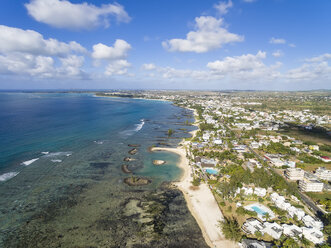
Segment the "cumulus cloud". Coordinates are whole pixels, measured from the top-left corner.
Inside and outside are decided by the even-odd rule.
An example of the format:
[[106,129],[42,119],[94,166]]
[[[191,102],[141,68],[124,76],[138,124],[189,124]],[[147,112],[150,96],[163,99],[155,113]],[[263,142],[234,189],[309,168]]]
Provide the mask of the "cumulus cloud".
[[144,64],[142,65],[142,69],[147,70],[152,70],[156,69],[156,68],[155,64],[151,63],[149,64]]
[[195,18],[195,31],[191,31],[186,35],[186,39],[173,39],[166,41],[162,42],[163,47],[169,51],[174,52],[174,51],[185,52],[191,52],[202,53],[222,47],[224,44],[243,41],[245,37],[229,32],[223,25],[223,18],[217,19],[211,16],[203,16]]
[[281,38],[276,38],[272,37],[269,42],[269,43],[274,44],[286,44],[286,40]]
[[308,62],[322,62],[328,60],[330,60],[331,59],[331,55],[330,53],[327,53],[323,54],[319,56],[307,59],[305,60]]
[[108,27],[110,23],[110,17],[114,17],[119,22],[126,22],[130,21],[130,18],[122,5],[116,3],[112,4],[105,4],[100,7],[94,6],[96,5],[86,3],[74,4],[66,0],[29,0],[31,1],[24,6],[27,8],[29,15],[33,17],[37,21],[59,28],[76,29],[90,29],[101,25]]
[[110,60],[121,59],[126,57],[128,52],[131,48],[131,45],[125,41],[120,39],[117,39],[114,44],[113,46],[108,46],[101,43],[97,44],[93,46],[93,50],[92,57],[95,59],[101,59]]
[[284,55],[282,51],[281,50],[277,50],[273,52],[272,55],[277,58],[278,57],[282,57]]
[[120,59],[122,60],[116,60],[112,62],[110,62],[106,68],[105,73],[105,75],[109,76],[118,75],[123,75],[127,73],[128,69],[131,65],[127,60]]
[[24,52],[33,54],[52,55],[56,55],[61,56],[71,52],[77,52],[81,53],[86,52],[86,49],[76,42],[74,41],[67,43],[61,42],[55,39],[44,39],[42,35],[36,31],[30,30],[26,30],[0,25],[0,52],[4,53],[13,52]]
[[222,1],[217,4],[214,5],[214,8],[218,10],[221,15],[223,15],[229,12],[228,11],[232,6],[233,8],[233,4],[231,0],[227,1],[229,2],[224,2]]
[[[48,78],[71,77],[80,77],[84,75],[80,69],[83,63],[83,56],[78,56],[75,54],[87,54],[87,50],[78,43],[74,41],[67,43],[59,41],[55,39],[44,39],[40,33],[32,30],[26,30],[0,25],[0,70],[3,74],[26,75],[34,77]],[[58,60],[62,66],[56,66]],[[79,59],[80,63],[76,63]]]

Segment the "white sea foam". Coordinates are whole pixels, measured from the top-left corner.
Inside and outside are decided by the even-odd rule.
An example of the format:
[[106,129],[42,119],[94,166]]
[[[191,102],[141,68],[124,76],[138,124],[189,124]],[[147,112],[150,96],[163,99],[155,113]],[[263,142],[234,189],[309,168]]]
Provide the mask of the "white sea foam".
[[45,155],[49,154],[48,150],[47,152],[40,152],[44,155]]
[[104,141],[95,141],[93,142],[100,145],[104,143]]
[[51,161],[54,163],[61,163],[63,161],[59,159],[52,159]]
[[134,131],[138,132],[139,131],[141,130],[145,123],[144,119],[141,119],[139,124],[134,125],[136,126],[136,127]]
[[53,152],[48,154],[47,154],[42,157],[48,158],[57,157],[63,156],[67,156],[67,157],[72,155],[72,152]]
[[22,165],[27,166],[33,163],[38,160],[40,159],[38,158],[34,158],[36,159],[30,159],[32,160],[25,161],[21,163]]
[[3,182],[8,180],[18,175],[20,173],[18,172],[7,172],[9,173],[5,173],[1,175],[0,176],[0,182]]
[[126,136],[130,136],[139,131],[142,129],[145,123],[145,120],[143,119],[141,119],[140,122],[141,123],[135,124],[135,128],[133,129],[123,130],[125,131],[119,132],[123,135]]

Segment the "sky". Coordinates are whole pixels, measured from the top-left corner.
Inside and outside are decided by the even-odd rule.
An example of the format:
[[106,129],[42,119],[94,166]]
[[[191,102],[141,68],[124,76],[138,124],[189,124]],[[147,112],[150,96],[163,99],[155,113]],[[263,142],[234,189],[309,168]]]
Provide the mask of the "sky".
[[120,0],[116,1],[98,0],[0,0],[0,89],[185,89],[208,90],[296,90],[331,89],[331,0],[226,0],[222,1],[202,0]]

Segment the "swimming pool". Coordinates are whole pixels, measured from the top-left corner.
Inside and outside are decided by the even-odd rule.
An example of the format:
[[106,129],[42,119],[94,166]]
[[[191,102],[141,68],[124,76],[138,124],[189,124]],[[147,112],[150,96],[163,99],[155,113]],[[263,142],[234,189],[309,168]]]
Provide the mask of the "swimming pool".
[[251,209],[257,213],[261,215],[265,215],[267,212],[261,209],[257,206],[252,206]]
[[220,172],[216,169],[210,168],[207,168],[206,167],[205,172],[212,175],[216,175]]
[[256,203],[245,206],[244,208],[250,211],[255,211],[260,219],[264,220],[266,219],[265,216],[268,212],[269,215],[270,220],[271,219],[275,218],[275,214],[267,207],[261,204]]

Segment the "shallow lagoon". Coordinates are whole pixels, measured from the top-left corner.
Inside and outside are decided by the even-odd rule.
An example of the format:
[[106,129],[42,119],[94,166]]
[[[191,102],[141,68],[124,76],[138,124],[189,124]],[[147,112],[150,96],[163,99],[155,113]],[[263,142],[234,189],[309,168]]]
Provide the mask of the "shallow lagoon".
[[[164,182],[178,179],[181,172],[175,165],[178,158],[176,154],[160,153],[157,157],[168,162],[165,166],[155,167],[152,162],[156,155],[148,152],[148,147],[165,142],[173,146],[182,138],[190,135],[178,129],[185,127],[190,131],[192,127],[182,125],[187,120],[193,120],[190,112],[165,102],[127,99],[99,98],[86,94],[0,94],[0,121],[1,175],[10,172],[20,172],[11,179],[0,183],[1,247],[164,247],[171,246],[202,247],[206,246],[196,222],[188,211],[183,196],[178,190],[170,188]],[[123,179],[129,175],[121,171],[123,158],[129,156],[136,160],[127,163],[129,168],[134,174],[151,178],[154,182],[148,186],[131,187],[123,183]],[[137,155],[128,155],[128,144],[140,144]],[[177,130],[173,138],[168,139],[166,133],[168,127]],[[22,163],[36,158],[40,158],[25,167]]]

